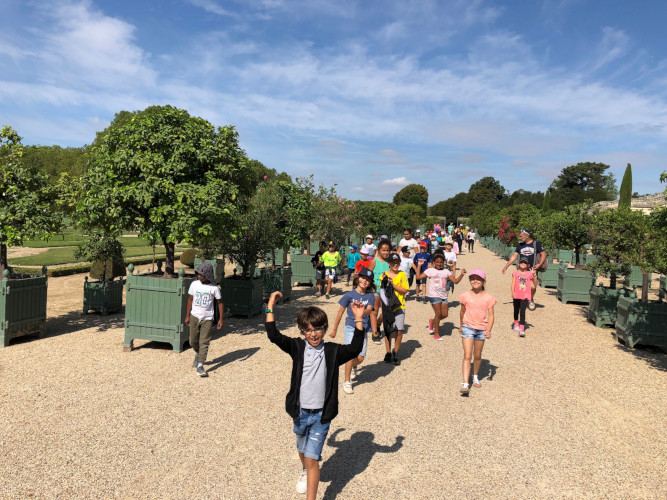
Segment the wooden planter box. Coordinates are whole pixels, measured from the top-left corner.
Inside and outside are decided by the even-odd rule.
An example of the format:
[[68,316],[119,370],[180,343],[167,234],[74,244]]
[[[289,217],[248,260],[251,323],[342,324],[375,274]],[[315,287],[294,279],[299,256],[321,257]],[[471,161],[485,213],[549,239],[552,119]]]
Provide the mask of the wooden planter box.
[[206,262],[211,263],[214,272],[214,276],[216,283],[220,283],[220,281],[224,276],[225,259],[201,259],[197,256],[194,261],[194,268],[196,269],[201,263]]
[[[630,287],[642,287],[643,278],[640,266],[631,266],[631,272],[630,276],[626,276],[624,280],[625,286]],[[652,279],[652,273],[649,273],[648,275],[649,285]]]
[[222,279],[221,285],[222,299],[224,306],[225,314],[245,315],[249,318],[262,312],[264,308],[263,299],[263,278],[260,276],[249,280],[239,279],[230,276]]
[[312,265],[311,261],[312,257],[311,255],[292,255],[291,259],[292,275],[292,279],[294,284],[313,286],[316,284],[315,275],[315,270]]
[[189,329],[185,323],[189,287],[196,278],[192,276],[186,277],[183,269],[178,270],[178,278],[164,278],[154,275],[133,275],[134,267],[131,263],[128,268],[127,283],[124,349],[128,351],[132,350],[134,339],[157,341],[171,344],[174,351],[179,353],[183,351],[183,347],[189,338]]
[[266,300],[275,291],[280,291],[283,295],[281,301],[286,301],[291,298],[292,284],[292,273],[291,266],[289,265],[284,267],[280,267],[276,269],[265,269],[262,274],[264,282],[263,283],[263,290]]
[[546,271],[538,273],[538,281],[540,285],[545,288],[557,288],[558,284],[558,273],[560,268],[559,263],[554,263],[550,262],[548,267]]
[[122,296],[124,283],[122,277],[118,281],[110,280],[103,280],[89,281],[86,275],[84,284],[83,305],[83,315],[91,310],[100,312],[104,315],[111,313],[120,311],[122,308]]
[[46,333],[46,312],[48,280],[45,267],[42,267],[42,276],[16,275],[10,279],[11,272],[6,269],[3,273],[3,279],[0,283],[0,347],[7,347],[10,341],[15,338],[36,333],[42,334]]
[[594,282],[594,276],[590,271],[569,269],[562,264],[558,270],[557,298],[563,303],[574,302],[588,304],[590,300],[590,289]]
[[639,302],[634,291],[631,297],[619,297],[615,336],[616,340],[621,339],[630,347],[634,348],[636,344],[659,346],[667,346],[667,303],[650,302],[644,303]]
[[633,291],[625,288],[619,289],[604,288],[600,283],[599,285],[590,287],[590,297],[587,315],[587,319],[598,327],[605,325],[614,326],[617,318],[618,303],[619,297],[630,297]]
[[557,252],[557,260],[561,263],[571,263],[572,261],[573,253],[575,253],[571,250],[566,250],[558,249]]

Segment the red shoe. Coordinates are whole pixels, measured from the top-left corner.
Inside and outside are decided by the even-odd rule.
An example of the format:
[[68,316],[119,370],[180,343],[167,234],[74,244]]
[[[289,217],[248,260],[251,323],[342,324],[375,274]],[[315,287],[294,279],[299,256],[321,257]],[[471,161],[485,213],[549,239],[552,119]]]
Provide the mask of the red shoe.
[[428,328],[430,333],[432,334],[434,333],[433,322],[432,324],[432,319],[429,319],[428,322]]

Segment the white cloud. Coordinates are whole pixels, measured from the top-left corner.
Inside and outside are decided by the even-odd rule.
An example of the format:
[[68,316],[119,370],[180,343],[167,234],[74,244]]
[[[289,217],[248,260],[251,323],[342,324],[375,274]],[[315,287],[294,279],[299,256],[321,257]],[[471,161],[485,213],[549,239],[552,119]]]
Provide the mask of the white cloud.
[[234,17],[238,16],[235,13],[231,12],[224,8],[217,2],[213,0],[186,0],[194,6],[199,7],[210,13],[223,16],[230,16]]
[[396,177],[398,178],[387,179],[383,181],[382,182],[383,185],[402,186],[409,184],[409,182],[406,177]]

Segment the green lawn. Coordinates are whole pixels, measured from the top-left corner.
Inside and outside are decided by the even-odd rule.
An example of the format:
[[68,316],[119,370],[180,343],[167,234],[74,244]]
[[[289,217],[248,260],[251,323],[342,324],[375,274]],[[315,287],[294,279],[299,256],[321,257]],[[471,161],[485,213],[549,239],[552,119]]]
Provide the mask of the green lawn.
[[[62,248],[52,248],[41,254],[26,257],[12,258],[8,259],[10,265],[19,266],[43,266],[41,265],[51,266],[79,262],[74,259],[75,246],[67,246]],[[138,238],[123,238],[123,240],[132,240],[133,245],[127,245],[123,242],[126,249],[125,257],[148,256],[153,254],[153,247],[145,245],[145,240]],[[155,248],[156,254],[156,258],[165,259],[164,247],[160,245]],[[175,251],[179,252],[190,247],[184,246],[177,246]],[[135,244],[138,242],[143,243],[143,246]]]

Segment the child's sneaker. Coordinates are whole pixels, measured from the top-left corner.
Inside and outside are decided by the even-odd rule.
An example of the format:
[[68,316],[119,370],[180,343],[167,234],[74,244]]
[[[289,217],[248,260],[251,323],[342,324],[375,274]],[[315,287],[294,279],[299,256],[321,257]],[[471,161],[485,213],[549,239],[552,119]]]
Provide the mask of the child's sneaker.
[[355,380],[357,377],[357,368],[353,366],[350,377],[351,380]]
[[203,365],[198,365],[196,371],[197,371],[197,375],[201,377],[208,377],[208,375]]
[[392,354],[390,353],[386,353],[384,358],[384,362],[387,363],[391,363],[392,361]]
[[326,299],[330,299],[330,295],[328,294],[326,294]]
[[518,323],[514,323],[512,327],[514,331],[519,332],[520,328],[519,324]]
[[343,389],[346,394],[353,394],[354,392],[352,385],[350,381],[346,381],[343,385]]
[[432,336],[433,340],[439,341],[443,341],[444,339],[440,336]]
[[381,333],[378,331],[372,333],[372,341],[377,344],[380,344],[381,342]]
[[520,337],[525,337],[525,329],[521,328],[518,331],[519,338]]
[[534,311],[536,309],[536,305],[534,301],[532,299],[528,304],[528,308],[530,311]]
[[392,361],[395,366],[399,366],[401,363],[397,352],[396,351],[392,351],[391,356]]
[[322,295],[321,292],[319,292],[319,291],[315,293],[315,297],[320,297]]
[[428,328],[430,333],[433,334],[434,332],[433,323],[431,318],[429,318],[428,323]]
[[297,493],[302,494],[306,494],[307,492],[307,472],[305,468],[301,470],[298,480],[296,484],[296,489]]

